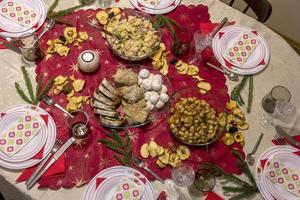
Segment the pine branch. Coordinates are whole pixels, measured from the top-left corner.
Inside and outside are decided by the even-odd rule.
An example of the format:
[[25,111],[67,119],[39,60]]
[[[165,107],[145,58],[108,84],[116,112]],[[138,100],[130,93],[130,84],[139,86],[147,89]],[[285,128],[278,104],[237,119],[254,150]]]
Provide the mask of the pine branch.
[[49,16],[46,18],[54,20],[56,23],[69,25],[70,26],[74,26],[74,25],[71,21],[64,19],[61,17],[49,17]]
[[85,4],[80,4],[82,5],[77,5],[67,9],[58,11],[59,12],[51,13],[49,14],[48,17],[53,18],[57,18],[70,14],[74,11],[85,6]]
[[104,145],[114,151],[120,154],[123,154],[124,152],[118,148],[118,144],[116,144],[113,142],[109,140],[104,139],[101,139],[97,141],[101,143]]
[[233,197],[229,198],[229,200],[235,200],[248,199],[248,197],[254,194],[252,191],[247,191],[249,192],[244,192],[240,194]]
[[54,81],[54,78],[52,78],[49,80],[48,81],[42,90],[36,98],[37,101],[40,101],[44,95],[48,93],[52,86]]
[[51,13],[57,6],[59,2],[59,0],[54,0],[53,4],[52,4],[48,10],[48,13],[47,14]]
[[248,97],[248,101],[247,112],[250,113],[251,111],[252,104],[253,98],[253,75],[250,75],[249,86]]
[[28,73],[25,67],[26,66],[22,66],[21,68],[24,80],[29,94],[31,101],[32,102],[36,105],[34,94],[33,89],[32,83]]
[[[38,75],[36,88],[35,97],[39,96],[37,95],[40,93],[42,82],[42,75],[40,75],[42,74]],[[38,102],[38,100],[35,98],[36,102],[37,104]]]
[[241,94],[241,92],[243,89],[244,88],[249,76],[244,76],[241,82],[236,86],[234,88],[231,93],[231,99],[236,101],[241,105],[243,105],[243,100]]
[[16,83],[15,81],[15,87],[17,91],[17,92],[22,99],[26,102],[30,104],[34,104],[25,94],[21,88],[19,84],[20,83]]
[[116,155],[113,156],[113,157],[122,164],[126,166],[128,165],[122,158]]

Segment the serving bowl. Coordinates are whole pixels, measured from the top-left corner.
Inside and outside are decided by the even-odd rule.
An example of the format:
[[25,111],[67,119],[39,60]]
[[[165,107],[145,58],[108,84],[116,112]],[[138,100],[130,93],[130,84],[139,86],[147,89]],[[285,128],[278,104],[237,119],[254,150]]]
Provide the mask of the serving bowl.
[[[155,44],[150,47],[149,46],[149,51],[142,55],[137,56],[130,56],[126,55],[116,48],[113,43],[113,40],[120,39],[117,37],[113,38],[113,37],[107,34],[105,34],[106,39],[109,46],[109,47],[113,53],[125,60],[134,61],[139,61],[147,58],[153,54],[153,53],[159,49],[159,45],[161,41],[161,37],[162,33],[160,28],[158,29],[154,29],[156,30],[154,34],[157,38]],[[111,31],[113,34],[117,34],[109,27],[113,27],[113,23],[119,23],[123,20],[128,20],[129,16],[133,16],[137,17],[141,19],[149,20],[152,24],[152,26],[154,21],[152,16],[145,13],[133,10],[132,10],[127,9],[122,11],[120,15],[115,16],[108,22],[107,26],[107,30]],[[132,41],[136,41],[136,38],[132,38]],[[128,34],[132,34],[129,32],[128,30]],[[147,32],[146,30],[145,33]],[[144,40],[143,43],[145,42]]]
[[[187,88],[181,89],[173,93],[170,104],[170,109],[168,113],[168,127],[171,134],[178,140],[183,143],[187,145],[196,146],[205,146],[213,143],[219,140],[223,134],[225,130],[226,124],[226,115],[227,117],[226,108],[226,102],[222,102],[216,95],[212,94],[207,94],[203,95],[199,92],[199,88],[195,87],[191,87]],[[192,131],[190,127],[185,124],[183,116],[188,116],[190,113],[181,113],[179,117],[172,117],[176,111],[175,106],[185,98],[195,98],[199,100],[203,100],[210,105],[208,106],[213,109],[216,113],[216,119],[212,121],[218,122],[218,128],[215,132],[215,135],[211,138],[206,141],[208,142],[190,142],[190,140],[185,137],[185,133],[186,134],[190,135],[189,138],[198,137],[202,136],[207,137],[208,128],[201,128],[203,130],[198,130]],[[193,114],[192,122],[193,126],[196,124],[200,126],[197,117],[193,117],[199,114],[198,112]],[[209,125],[204,117],[202,122],[208,127]],[[185,126],[184,130],[181,128]],[[198,126],[195,126],[195,130]],[[176,121],[174,124],[174,120]]]

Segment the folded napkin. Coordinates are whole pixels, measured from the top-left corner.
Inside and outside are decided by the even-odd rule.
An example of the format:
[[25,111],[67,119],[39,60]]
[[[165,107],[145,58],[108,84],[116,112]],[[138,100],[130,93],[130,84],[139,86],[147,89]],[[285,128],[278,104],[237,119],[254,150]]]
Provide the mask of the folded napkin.
[[269,160],[269,165],[267,166],[266,173],[267,177],[275,184],[279,184],[281,187],[299,197],[300,197],[300,172],[295,169],[288,167],[286,167],[284,163],[281,162],[274,157],[270,162]]
[[[66,169],[65,168],[65,155],[63,154],[46,172],[41,178],[41,179],[44,178],[55,177],[58,175],[64,174]],[[24,170],[21,175],[17,178],[16,182],[20,182],[25,181],[29,179],[31,175],[34,171],[38,164],[36,165],[31,167]]]
[[206,197],[206,200],[224,200],[224,199],[212,191],[211,192],[210,191]]
[[31,9],[24,5],[19,4],[19,3],[12,0],[9,0],[7,1],[1,5],[0,11],[0,15],[22,26],[30,27],[34,25],[33,23],[37,20],[36,19],[38,16],[37,12]]
[[[292,136],[296,141],[300,142],[300,135],[295,135],[297,136]],[[281,145],[279,144],[280,142],[278,144],[278,140],[273,139],[272,142],[272,143],[276,145]],[[293,145],[283,138],[281,139],[283,140],[291,145],[296,148],[300,149],[300,147],[295,146]]]
[[140,200],[140,199],[143,194],[145,188],[144,187],[139,181],[132,178],[123,178],[116,188],[113,197],[110,199],[113,200],[135,200]]
[[235,62],[239,64],[244,64],[248,59],[251,55],[257,46],[258,45],[258,41],[255,35],[251,32],[242,32],[226,50],[224,54],[224,56],[230,60]]
[[[199,24],[199,29],[202,33],[207,34],[211,33],[219,23],[202,22],[201,22]],[[229,22],[230,25],[232,25],[236,22]]]
[[[7,42],[5,39],[1,38],[0,39],[0,49],[6,49],[8,48],[4,46],[3,47],[2,42]],[[0,33],[1,31],[3,29],[0,29]]]
[[3,134],[1,134],[0,139],[0,150],[8,156],[10,157],[17,153],[38,134],[40,130],[44,125],[43,121],[42,120],[39,116],[29,112],[22,115],[24,116],[19,117],[17,121],[11,124],[7,131]]

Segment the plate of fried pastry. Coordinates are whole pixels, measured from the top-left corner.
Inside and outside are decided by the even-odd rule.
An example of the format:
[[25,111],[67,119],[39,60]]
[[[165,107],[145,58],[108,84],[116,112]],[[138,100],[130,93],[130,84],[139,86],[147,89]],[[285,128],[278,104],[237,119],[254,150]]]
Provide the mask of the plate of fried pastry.
[[114,71],[102,79],[98,87],[94,92],[93,97],[92,104],[95,114],[99,116],[99,121],[104,127],[111,128],[140,127],[148,124],[152,122],[166,117],[165,111],[169,105],[169,101],[171,93],[171,88],[170,81],[157,70],[146,66],[138,65],[127,65],[118,68]]

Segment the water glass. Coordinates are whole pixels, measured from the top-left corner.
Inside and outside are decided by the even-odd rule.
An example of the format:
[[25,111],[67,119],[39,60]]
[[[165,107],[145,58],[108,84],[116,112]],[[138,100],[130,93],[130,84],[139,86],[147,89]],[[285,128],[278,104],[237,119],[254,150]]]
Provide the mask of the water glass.
[[201,52],[206,48],[209,46],[210,46],[211,42],[212,39],[210,34],[201,32],[202,31],[198,30],[194,33],[193,37],[195,45],[195,51],[194,53],[189,60],[189,63],[195,63],[195,64],[199,63],[201,64],[203,60],[202,57]]
[[276,106],[276,101],[280,100],[284,101],[289,102],[291,98],[291,95],[288,89],[282,86],[277,86],[273,88],[272,89],[262,100],[262,106],[264,110],[268,113],[273,113]]
[[114,1],[112,0],[99,0],[99,2],[100,8],[105,9],[111,7]]
[[185,164],[181,164],[181,165],[177,167],[172,170],[172,178],[176,185],[180,186],[181,187],[187,187],[191,185],[194,182],[195,178],[195,174],[193,168],[189,165]]
[[88,122],[89,122],[89,118],[87,113],[81,110],[75,110],[77,111],[70,112],[73,117],[68,116],[66,120],[67,125],[71,130],[72,134],[70,135],[76,135],[76,137],[80,139],[85,137],[87,132],[89,131]]
[[207,195],[208,192],[212,191],[216,184],[216,180],[214,175],[210,173],[206,170],[200,169],[196,174],[196,178],[193,184],[188,187],[188,190],[191,196],[196,197],[202,197],[206,195]]
[[22,61],[27,64],[31,64],[34,63],[43,57],[43,54],[40,48],[39,47],[39,42],[37,42],[34,44],[32,44],[35,38],[35,34],[33,34],[29,35],[20,37],[19,41],[21,46],[20,49],[21,49],[22,57]]

